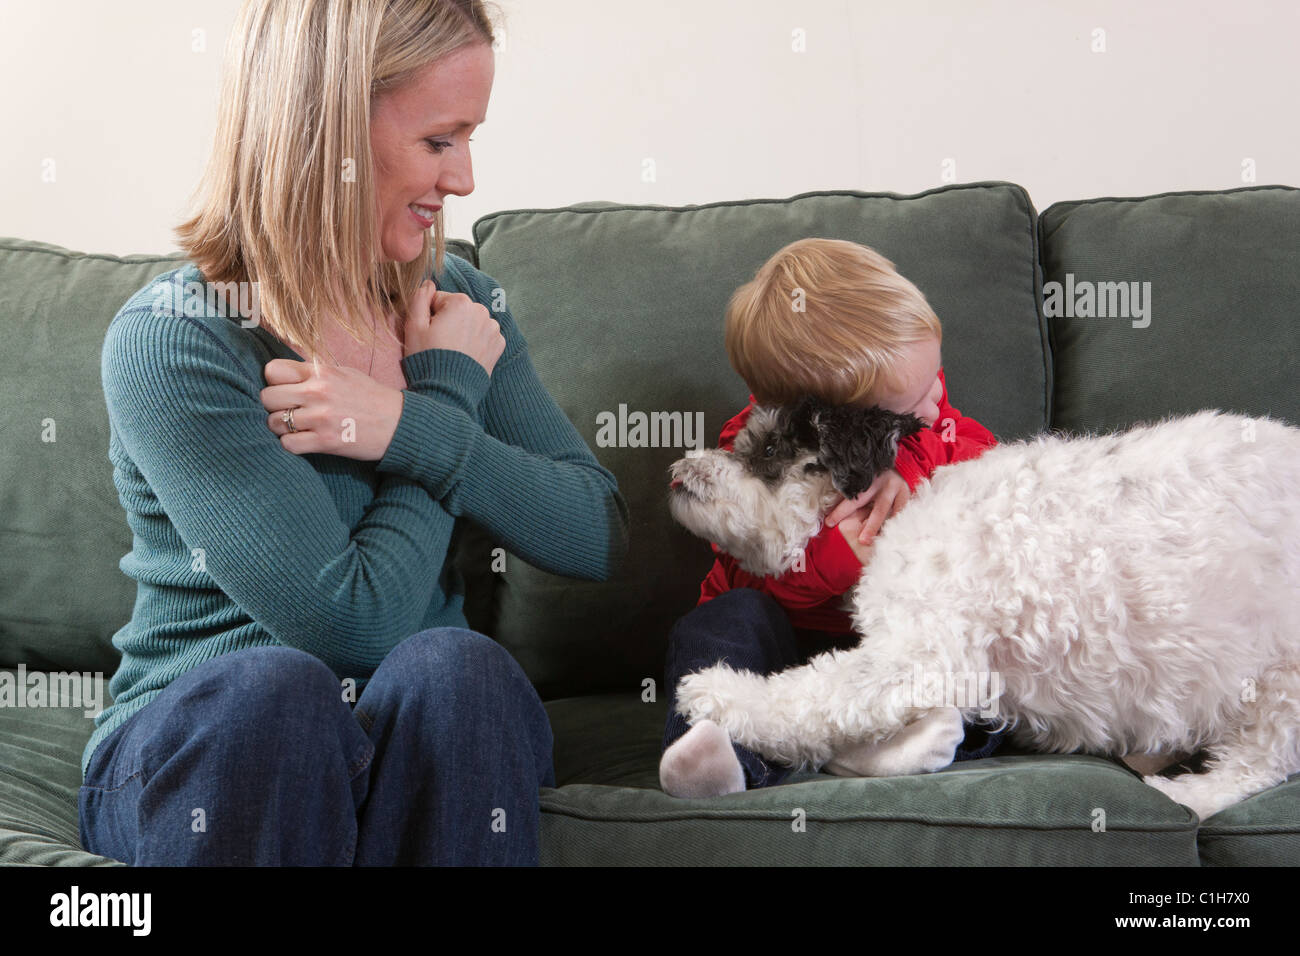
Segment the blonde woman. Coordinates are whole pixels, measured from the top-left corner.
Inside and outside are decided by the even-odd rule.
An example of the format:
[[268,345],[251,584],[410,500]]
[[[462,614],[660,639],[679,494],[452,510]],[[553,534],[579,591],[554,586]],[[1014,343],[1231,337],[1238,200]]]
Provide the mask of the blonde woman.
[[555,573],[597,579],[608,577],[626,549],[627,512],[616,485],[542,387],[502,294],[491,279],[444,249],[441,204],[474,189],[468,136],[485,118],[493,75],[492,27],[479,0],[245,0],[230,42],[216,139],[197,214],[177,229],[190,264],[154,279],[111,322],[101,355],[115,481],[136,539],[121,568],[139,583],[134,615],[113,639],[123,658],[82,760],[81,833],[86,849],[137,865],[238,864],[306,865],[536,864],[539,787],[553,785],[550,726],[534,688],[504,648],[466,627],[459,579],[447,556],[456,520],[474,521],[526,560]]

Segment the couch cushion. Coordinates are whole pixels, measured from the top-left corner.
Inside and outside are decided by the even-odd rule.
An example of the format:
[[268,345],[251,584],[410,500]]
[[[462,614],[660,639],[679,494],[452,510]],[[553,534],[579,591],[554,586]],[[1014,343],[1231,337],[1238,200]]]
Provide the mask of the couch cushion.
[[[119,560],[132,549],[132,536],[112,481],[112,467],[108,457],[109,427],[100,378],[100,354],[106,327],[123,303],[153,278],[185,261],[177,256],[118,256],[85,254],[34,241],[0,238],[0,332],[8,346],[0,350],[0,505],[0,567],[5,568],[6,586],[0,590],[0,666],[22,663],[31,668],[99,670],[111,677],[120,655],[111,645],[112,635],[131,618],[136,584],[119,570]],[[474,261],[474,251],[466,241],[452,240],[447,248]]]
[[[0,706],[0,864],[92,866],[118,863],[84,851],[79,844],[78,793],[81,783],[80,756],[93,729],[93,718],[85,715],[86,708],[75,702],[73,706],[35,707]],[[107,703],[107,679],[97,679],[94,696],[100,703]],[[20,676],[14,669],[1,672],[16,682]],[[24,682],[32,679],[31,673],[23,673]]]
[[[657,790],[657,767],[665,713],[663,703],[643,703],[636,693],[553,700],[546,706],[555,736],[554,756],[558,787],[541,791],[543,864],[972,864],[1195,864],[1195,819],[1116,763],[1089,757],[1003,757],[959,765],[931,776],[853,780],[801,773],[789,785],[704,801],[678,801]],[[93,725],[80,706],[31,708],[0,707],[0,864],[104,865],[116,862],[81,850],[78,823],[79,757]],[[1271,855],[1273,845],[1246,834],[1230,847],[1237,860],[1252,861],[1254,845]],[[1095,807],[1106,809],[1106,833],[1092,832]],[[791,829],[795,809],[806,810],[806,831]]]
[[37,242],[0,238],[0,328],[9,347],[0,350],[0,498],[0,567],[6,568],[7,586],[0,590],[0,665],[23,663],[32,668],[99,670],[111,675],[119,659],[110,637],[130,618],[135,595],[135,584],[119,570],[118,561],[132,548],[132,536],[114,486],[108,454],[109,427],[100,378],[100,351],[106,328],[122,304],[152,278],[176,266],[180,260],[168,257],[88,255]]
[[[1107,430],[1170,414],[1215,408],[1300,422],[1300,396],[1296,390],[1300,327],[1295,316],[1300,297],[1300,188],[1265,186],[1218,192],[1171,193],[1148,197],[1055,203],[1043,213],[1040,226],[1048,320],[1055,363],[1054,427],[1072,431]],[[1130,298],[1127,317],[1112,315],[1124,305],[1118,286],[1105,290],[1107,317],[1090,317],[1080,312],[1100,313],[1101,283],[1138,283],[1137,291],[1150,290],[1150,315],[1142,316]],[[1051,315],[1052,282],[1061,284],[1061,315]]]
[[1202,866],[1296,866],[1300,861],[1300,773],[1293,776],[1284,784],[1254,796],[1222,811],[1205,822],[1198,835]]
[[[547,865],[1163,865],[1196,866],[1196,815],[1147,786],[1121,763],[1089,756],[1003,756],[957,764],[935,774],[894,778],[847,779],[803,772],[784,785],[708,800],[677,800],[658,790],[657,769],[666,708],[629,693],[551,701],[546,707],[555,733],[557,789],[542,790],[542,862]],[[1105,811],[1104,832],[1092,829],[1098,808]],[[800,810],[806,823],[802,832],[792,827]],[[1249,859],[1249,844],[1240,850]]]
[[497,595],[491,610],[470,621],[509,647],[546,698],[631,686],[660,675],[664,643],[671,622],[694,604],[712,556],[708,546],[674,525],[667,511],[665,470],[684,450],[679,447],[601,447],[597,416],[678,412],[688,423],[703,415],[704,445],[714,446],[723,423],[746,404],[748,389],[731,368],[723,346],[723,309],[733,291],[779,248],[801,237],[820,236],[858,241],[879,250],[925,293],[944,325],[944,364],[953,404],[1006,439],[1038,432],[1047,424],[1048,363],[1039,311],[1035,213],[1023,189],[1010,184],[976,184],[943,188],[916,196],[846,192],[808,193],[785,200],[734,201],[682,208],[589,203],[564,209],[507,211],[483,217],[474,227],[480,267],[501,285],[543,381],[605,466],[615,473],[631,511],[631,549],[626,571],[612,582],[595,584],[556,578],[511,558],[497,580]]

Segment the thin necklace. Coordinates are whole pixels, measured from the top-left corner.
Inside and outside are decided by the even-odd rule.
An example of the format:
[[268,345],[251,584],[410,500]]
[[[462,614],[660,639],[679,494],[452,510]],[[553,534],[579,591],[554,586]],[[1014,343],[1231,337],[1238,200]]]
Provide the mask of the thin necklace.
[[[377,335],[378,321],[372,325],[372,350],[368,374],[373,375],[373,363],[377,346]],[[386,331],[392,331],[388,322],[386,320],[385,325]]]

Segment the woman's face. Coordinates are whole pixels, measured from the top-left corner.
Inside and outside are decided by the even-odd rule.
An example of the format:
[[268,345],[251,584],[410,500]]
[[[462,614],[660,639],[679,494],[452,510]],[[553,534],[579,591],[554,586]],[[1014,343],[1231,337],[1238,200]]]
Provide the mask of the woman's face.
[[[433,212],[441,208],[446,194],[469,195],[474,187],[468,136],[484,121],[494,75],[494,54],[490,45],[483,43],[463,47],[428,66],[406,85],[373,98],[371,106],[371,146],[375,164],[379,226],[384,261],[409,262],[421,254],[424,234],[432,225]],[[417,214],[411,205],[428,207]]]

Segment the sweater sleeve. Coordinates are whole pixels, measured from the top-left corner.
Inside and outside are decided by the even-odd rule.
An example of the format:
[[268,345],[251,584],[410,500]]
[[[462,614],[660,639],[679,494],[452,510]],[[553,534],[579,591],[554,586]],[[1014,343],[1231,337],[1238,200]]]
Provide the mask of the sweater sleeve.
[[360,522],[352,529],[341,519],[335,501],[309,458],[286,451],[266,424],[268,415],[259,398],[262,386],[213,331],[192,318],[146,310],[118,314],[105,337],[101,365],[106,404],[115,432],[188,551],[200,556],[211,581],[280,643],[315,655],[339,674],[371,673],[398,642],[420,629],[446,558],[454,520],[416,481],[385,475]]
[[[406,476],[420,483],[451,515],[468,517],[526,561],[555,574],[603,581],[614,574],[627,551],[628,511],[613,475],[599,464],[582,438],[538,379],[523,338],[507,308],[494,313],[506,339],[506,350],[489,376],[473,358],[454,350],[430,349],[414,353],[402,360],[409,386],[396,432],[377,469]],[[490,279],[470,284],[470,296],[491,308]]]
[[943,465],[979,457],[986,449],[998,444],[991,432],[974,419],[965,417],[949,403],[945,377],[942,368],[939,375],[944,390],[938,404],[939,414],[932,428],[905,438],[900,444],[896,459],[895,468],[914,492],[922,480],[929,478],[937,468]]

